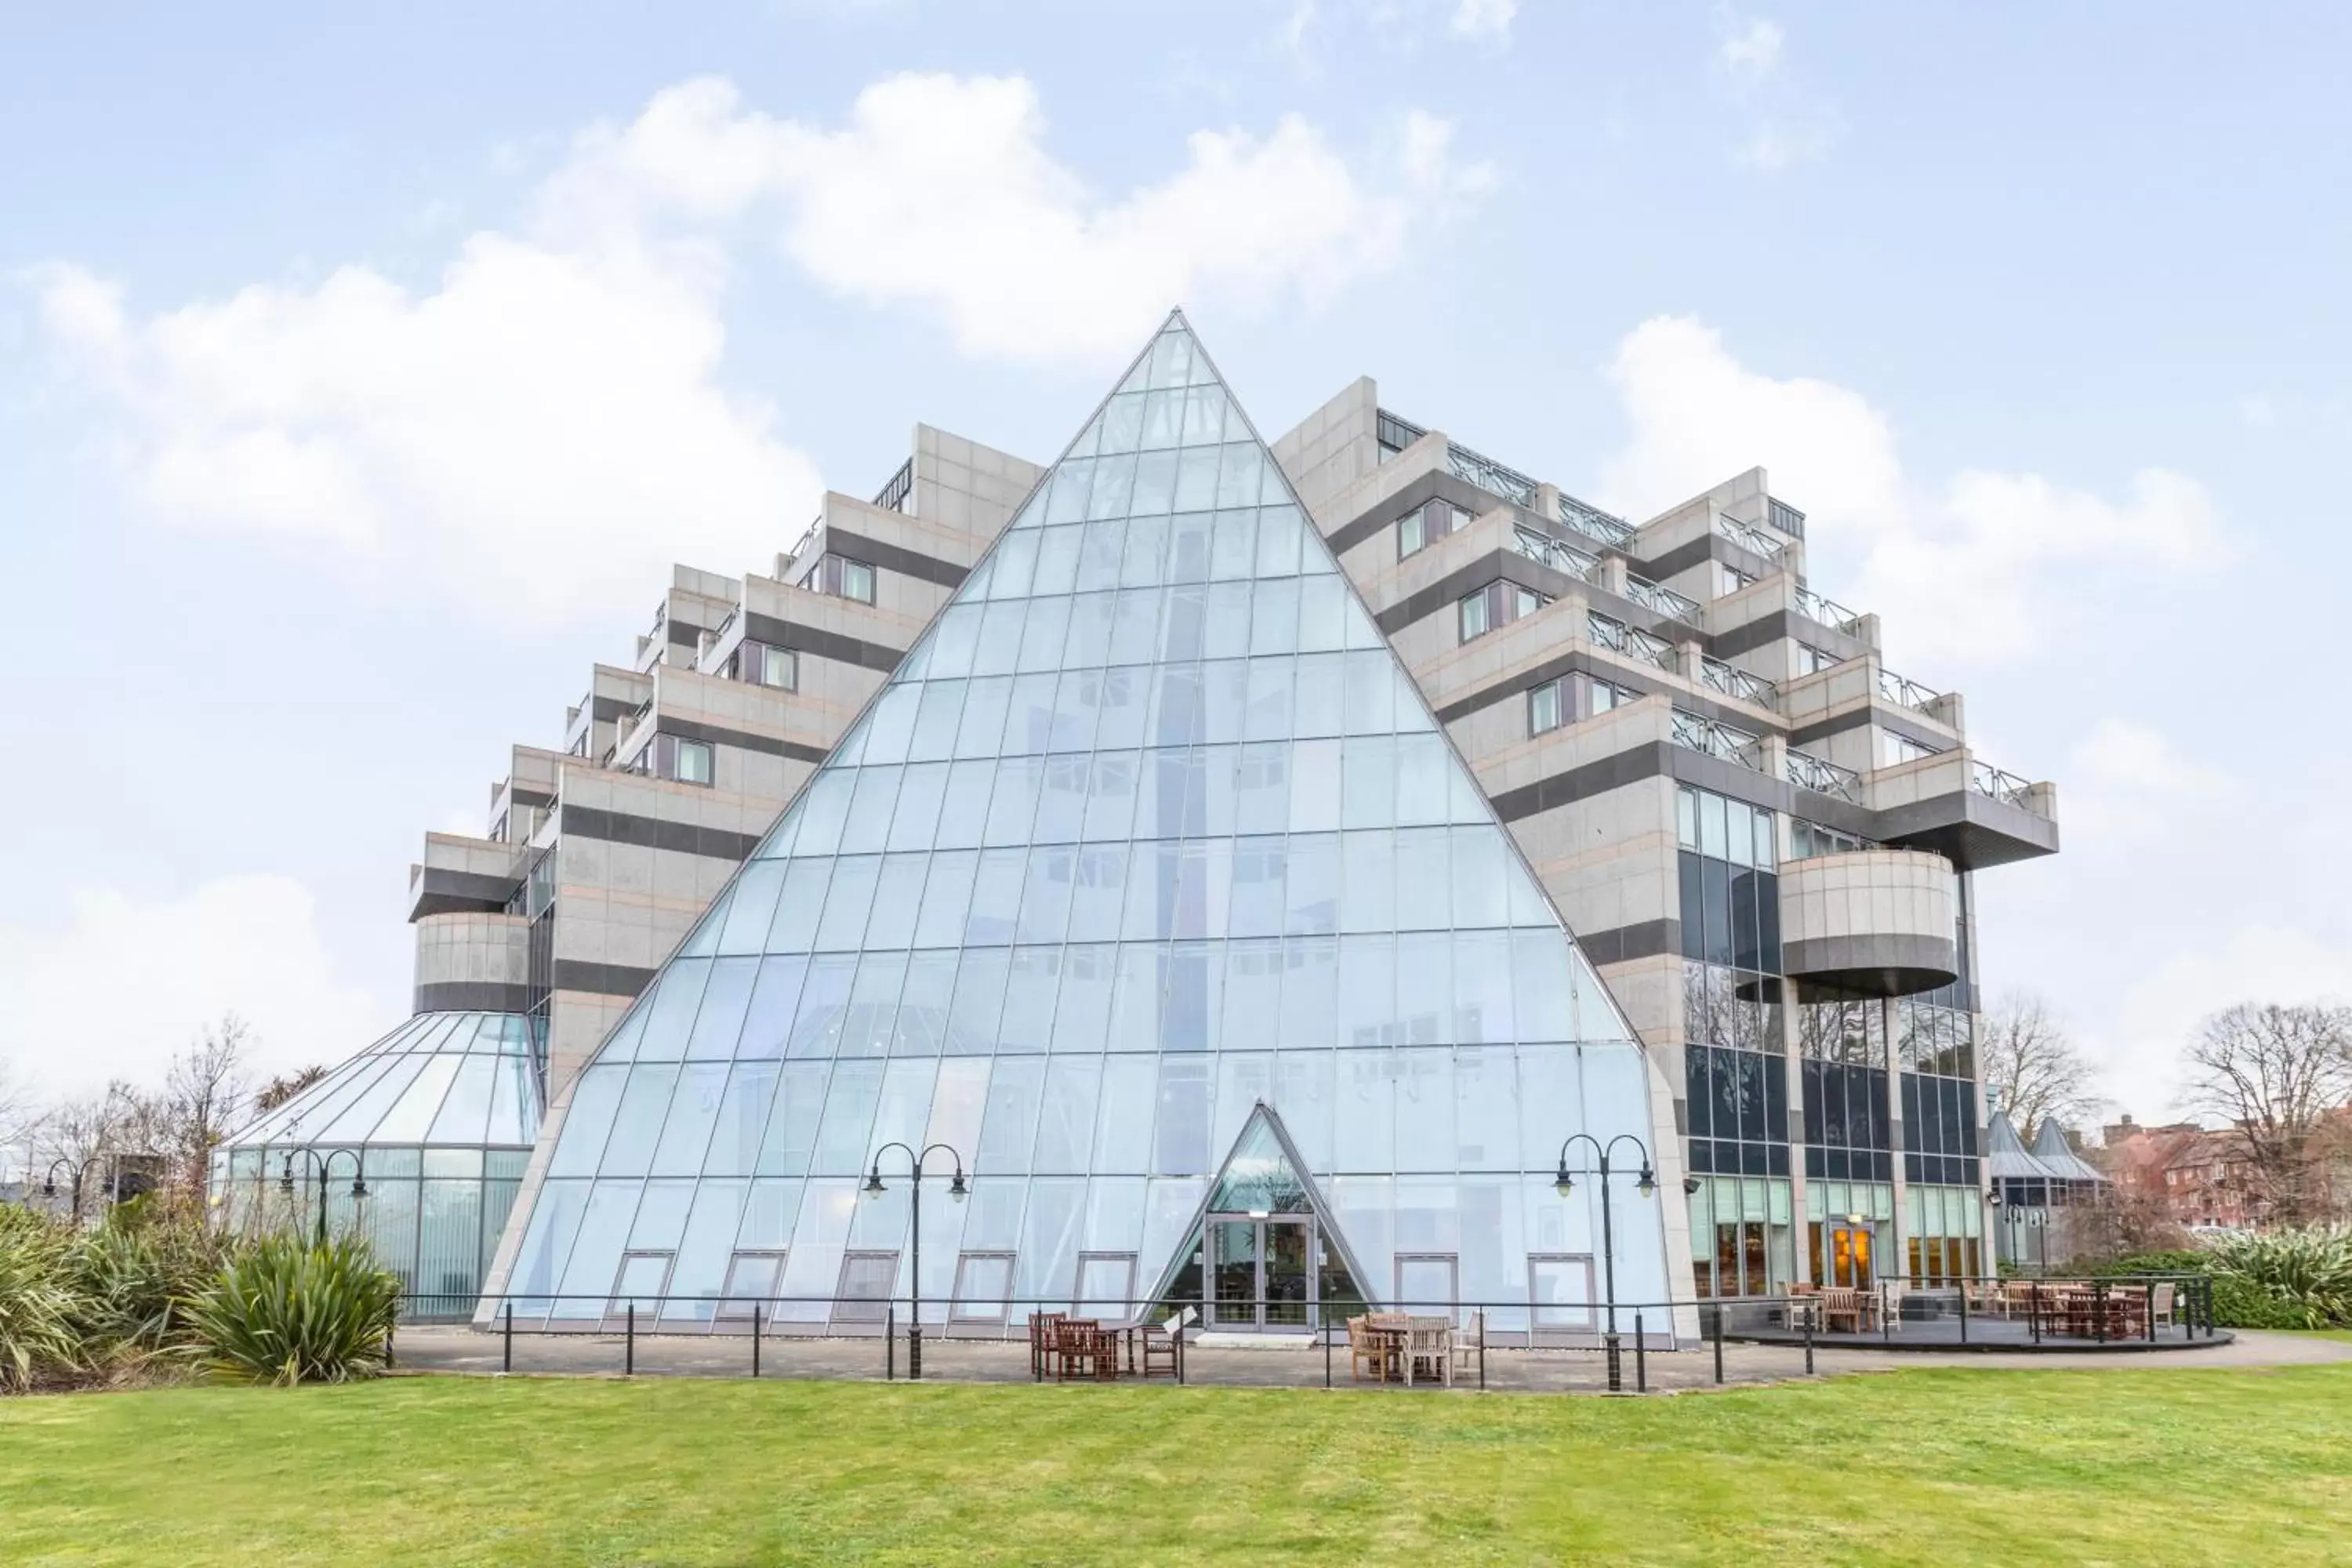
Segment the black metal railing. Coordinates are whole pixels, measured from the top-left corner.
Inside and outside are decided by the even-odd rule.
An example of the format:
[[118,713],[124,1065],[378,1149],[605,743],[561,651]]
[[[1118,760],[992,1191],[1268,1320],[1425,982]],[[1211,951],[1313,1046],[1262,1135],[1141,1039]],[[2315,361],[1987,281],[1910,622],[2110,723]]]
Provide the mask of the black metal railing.
[[[1291,1297],[1169,1298],[1150,1303],[990,1296],[925,1300],[919,1323],[904,1296],[521,1294],[495,1298],[413,1296],[402,1364],[425,1370],[597,1373],[649,1371],[695,1376],[923,1377],[927,1371],[955,1382],[1170,1376],[1178,1383],[1300,1386],[1407,1380],[1396,1344],[1360,1320],[1397,1313],[1422,1330],[1410,1382],[1543,1392],[1638,1392],[1726,1382],[1725,1342],[1743,1342],[1739,1376],[1775,1377],[1816,1373],[1818,1353],[1875,1348],[2070,1350],[2099,1345],[2191,1344],[2216,1341],[2210,1279],[2187,1274],[2068,1281],[1884,1278],[1866,1287],[1683,1301],[1535,1303],[1522,1300],[1320,1303]],[[1078,1322],[1117,1342],[1078,1373],[1043,1343],[1038,1313]],[[419,1334],[422,1325],[463,1322],[475,1332]]]
[[914,464],[911,456],[897,471],[875,497],[872,503],[877,510],[904,512],[911,494],[914,479]]

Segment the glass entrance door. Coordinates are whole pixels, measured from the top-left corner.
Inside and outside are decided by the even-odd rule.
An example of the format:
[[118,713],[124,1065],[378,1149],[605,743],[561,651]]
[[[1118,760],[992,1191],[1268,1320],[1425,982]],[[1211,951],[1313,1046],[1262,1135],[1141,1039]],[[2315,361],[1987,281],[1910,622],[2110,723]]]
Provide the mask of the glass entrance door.
[[1872,1237],[1869,1229],[1833,1224],[1830,1229],[1830,1278],[1822,1283],[1843,1287],[1868,1289],[1872,1284]]
[[1210,1279],[1209,1319],[1212,1326],[1229,1330],[1303,1331],[1313,1326],[1318,1297],[1315,1221],[1305,1215],[1234,1216],[1211,1215],[1205,1226]]
[[1312,1292],[1309,1269],[1311,1219],[1274,1219],[1260,1222],[1264,1232],[1265,1313],[1262,1326],[1277,1329],[1306,1329],[1308,1325]]
[[1211,1285],[1209,1310],[1211,1326],[1220,1328],[1255,1328],[1258,1325],[1260,1224],[1250,1219],[1210,1219],[1207,1228]]

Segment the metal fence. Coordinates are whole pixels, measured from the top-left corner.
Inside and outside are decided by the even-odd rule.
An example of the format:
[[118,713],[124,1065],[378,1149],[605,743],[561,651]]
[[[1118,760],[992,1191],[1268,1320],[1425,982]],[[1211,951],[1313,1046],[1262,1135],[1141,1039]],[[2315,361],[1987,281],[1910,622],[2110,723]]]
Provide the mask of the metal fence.
[[[463,1303],[478,1331],[410,1334],[401,1363],[431,1370],[587,1374],[943,1379],[961,1382],[1133,1381],[1241,1386],[1334,1387],[1360,1384],[1560,1393],[1644,1393],[1815,1373],[1819,1352],[1863,1350],[2051,1350],[2172,1348],[2216,1341],[2210,1279],[2194,1274],[2091,1280],[1883,1279],[1872,1287],[1673,1303],[1399,1302],[1378,1308],[1323,1307],[1292,1298],[1233,1298],[1132,1305],[1012,1297],[921,1302],[919,1321],[907,1298],[530,1295]],[[1078,1370],[1057,1349],[1048,1318],[1085,1327],[1111,1342]],[[1395,1314],[1428,1336],[1406,1363],[1364,1321]],[[406,1323],[452,1322],[457,1299],[422,1297]],[[1739,1346],[1727,1374],[1726,1343]]]
[[[1101,1303],[1091,1314],[1069,1299],[998,1298],[921,1302],[919,1322],[908,1298],[516,1295],[466,1303],[476,1329],[455,1352],[445,1331],[428,1355],[394,1352],[404,1364],[452,1371],[884,1378],[942,1376],[953,1381],[1070,1381],[1071,1373],[1038,1338],[1037,1314],[1099,1328],[1118,1339],[1118,1366],[1083,1374],[1087,1380],[1150,1379],[1247,1386],[1329,1386],[1363,1382],[1558,1392],[1648,1392],[1658,1356],[1675,1363],[1675,1386],[1724,1379],[1720,1347],[1688,1302],[1619,1302],[1612,1310],[1604,1303],[1409,1302],[1328,1309],[1296,1299],[1237,1298],[1160,1302],[1140,1310],[1127,1303]],[[1399,1314],[1443,1335],[1409,1379],[1399,1366],[1368,1378],[1360,1352],[1368,1341],[1349,1320]],[[418,1296],[404,1323],[454,1325],[456,1299]]]

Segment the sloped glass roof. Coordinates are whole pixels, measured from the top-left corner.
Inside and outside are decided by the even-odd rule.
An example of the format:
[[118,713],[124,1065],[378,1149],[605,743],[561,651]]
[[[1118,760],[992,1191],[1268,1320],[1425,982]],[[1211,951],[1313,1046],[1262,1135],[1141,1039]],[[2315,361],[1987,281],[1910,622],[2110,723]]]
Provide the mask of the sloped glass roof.
[[228,1148],[383,1144],[499,1148],[530,1148],[538,1134],[541,1110],[533,1021],[521,1014],[420,1013],[329,1072],[323,1079],[230,1138]]
[[2105,1183],[2108,1177],[2077,1153],[2054,1119],[2045,1117],[2038,1130],[2031,1153],[2054,1175],[2062,1179],[2079,1182]]
[[[1464,1290],[1525,1301],[1528,1251],[1597,1251],[1598,1209],[1551,1192],[1553,1154],[1570,1131],[1653,1134],[1647,1071],[1629,1029],[1483,793],[1180,314],[1171,316],[578,1079],[521,1223],[508,1286],[522,1313],[598,1314],[617,1291],[709,1298],[762,1279],[793,1317],[824,1321],[831,1297],[905,1292],[906,1188],[860,1203],[856,1179],[887,1142],[949,1143],[974,1175],[971,1203],[925,1212],[923,1297],[948,1310],[961,1253],[995,1259],[1023,1300],[1069,1302],[1085,1258],[1137,1258],[1143,1275],[1171,1255],[1255,1106],[1272,1107],[1383,1298],[1399,1247],[1459,1246]],[[1620,1293],[1656,1300],[1668,1289],[1661,1207],[1618,1224]]]

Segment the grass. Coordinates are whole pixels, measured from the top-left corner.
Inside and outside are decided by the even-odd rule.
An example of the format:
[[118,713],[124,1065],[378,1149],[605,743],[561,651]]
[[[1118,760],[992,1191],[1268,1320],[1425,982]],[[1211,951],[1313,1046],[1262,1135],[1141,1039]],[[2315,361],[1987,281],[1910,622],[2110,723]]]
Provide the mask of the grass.
[[294,1390],[197,1387],[0,1402],[0,1563],[2318,1563],[2352,1558],[2352,1365],[2264,1371],[1917,1371],[1649,1401],[1217,1389],[428,1378]]

